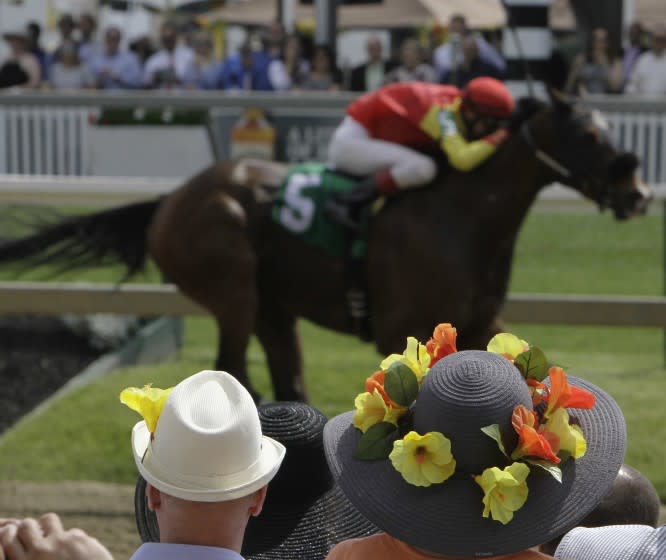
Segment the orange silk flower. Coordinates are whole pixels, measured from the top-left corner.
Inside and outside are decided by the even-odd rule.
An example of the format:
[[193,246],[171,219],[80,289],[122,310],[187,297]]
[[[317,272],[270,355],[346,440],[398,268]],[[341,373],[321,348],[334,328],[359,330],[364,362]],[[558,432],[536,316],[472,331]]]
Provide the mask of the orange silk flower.
[[425,345],[428,353],[431,357],[431,361],[430,366],[434,365],[438,360],[450,354],[457,352],[456,343],[457,330],[449,323],[441,323],[435,327],[432,336]]
[[537,457],[558,464],[560,460],[556,453],[559,449],[559,438],[554,434],[540,427],[536,429],[538,425],[536,415],[531,411],[521,404],[515,407],[512,417],[512,424],[519,437],[518,445],[511,455],[512,459],[517,459],[521,457]]
[[386,405],[396,408],[400,408],[389,397],[386,392],[384,387],[385,377],[385,371],[379,370],[365,380],[365,390],[371,394],[376,389],[382,397]]
[[586,390],[569,385],[566,374],[562,368],[558,367],[552,367],[549,369],[550,387],[548,397],[548,406],[544,415],[547,419],[553,411],[559,408],[591,408],[595,405],[596,398],[594,394]]

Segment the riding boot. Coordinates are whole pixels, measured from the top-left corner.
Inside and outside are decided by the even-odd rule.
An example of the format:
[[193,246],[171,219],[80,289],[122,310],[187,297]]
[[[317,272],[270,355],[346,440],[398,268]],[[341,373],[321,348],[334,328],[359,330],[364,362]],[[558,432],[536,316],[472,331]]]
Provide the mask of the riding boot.
[[359,229],[363,209],[380,195],[396,190],[395,184],[388,172],[384,171],[361,180],[353,189],[333,195],[326,201],[325,206],[326,213],[332,220],[353,230]]

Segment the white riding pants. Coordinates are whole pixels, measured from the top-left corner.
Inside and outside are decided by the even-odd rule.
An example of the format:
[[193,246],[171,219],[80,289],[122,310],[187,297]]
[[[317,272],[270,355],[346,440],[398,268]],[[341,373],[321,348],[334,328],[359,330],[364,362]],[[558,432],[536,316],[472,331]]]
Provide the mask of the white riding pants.
[[329,148],[329,162],[335,168],[347,173],[360,176],[367,176],[379,171],[388,169],[398,188],[402,189],[423,186],[435,178],[437,167],[433,159],[415,150],[399,144],[371,138],[364,126],[350,116],[346,116],[334,133]]

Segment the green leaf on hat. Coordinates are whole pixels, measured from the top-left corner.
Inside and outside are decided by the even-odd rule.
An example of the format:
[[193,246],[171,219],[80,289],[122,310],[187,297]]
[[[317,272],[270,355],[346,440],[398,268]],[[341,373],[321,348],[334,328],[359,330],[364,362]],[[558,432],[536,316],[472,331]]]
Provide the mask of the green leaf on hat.
[[533,347],[528,350],[518,355],[514,360],[514,364],[521,372],[525,378],[532,378],[541,381],[545,378],[548,372],[548,363],[545,354],[537,347]]
[[389,367],[385,375],[384,384],[384,389],[391,400],[396,404],[407,407],[414,401],[419,391],[419,387],[417,378],[413,371],[406,365],[400,362],[394,362]]
[[397,431],[397,426],[388,422],[381,422],[372,426],[362,435],[356,448],[353,457],[359,460],[377,460],[387,458],[393,448],[393,444]]
[[504,447],[503,443],[500,429],[498,424],[493,424],[481,428],[481,431],[496,441],[501,452],[507,457],[509,457]]
[[562,471],[558,466],[546,461],[534,459],[525,459],[525,462],[539,467],[544,470],[552,476],[560,483],[562,483]]

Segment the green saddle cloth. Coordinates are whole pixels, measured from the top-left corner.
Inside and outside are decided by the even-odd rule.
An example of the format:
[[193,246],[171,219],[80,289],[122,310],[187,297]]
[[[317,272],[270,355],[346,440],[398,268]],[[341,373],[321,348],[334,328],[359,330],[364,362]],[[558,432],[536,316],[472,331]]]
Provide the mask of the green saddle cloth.
[[[357,182],[352,178],[334,173],[321,163],[304,163],[293,165],[280,188],[272,209],[272,218],[285,229],[308,245],[315,247],[334,257],[348,257],[348,230],[328,217],[324,207],[325,201],[335,193],[351,190]],[[362,258],[365,253],[365,243],[355,239],[351,249],[351,255],[355,258]]]

